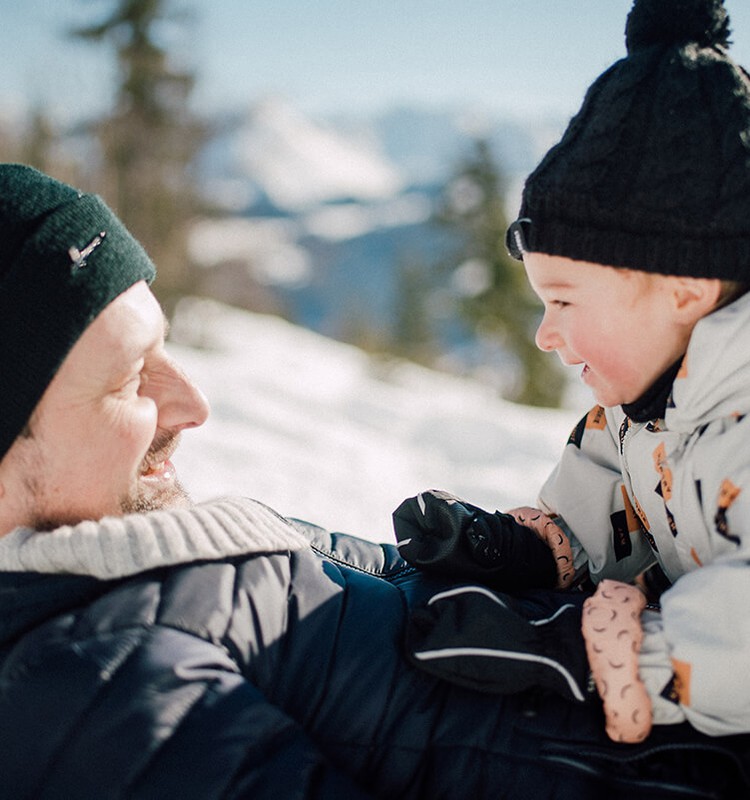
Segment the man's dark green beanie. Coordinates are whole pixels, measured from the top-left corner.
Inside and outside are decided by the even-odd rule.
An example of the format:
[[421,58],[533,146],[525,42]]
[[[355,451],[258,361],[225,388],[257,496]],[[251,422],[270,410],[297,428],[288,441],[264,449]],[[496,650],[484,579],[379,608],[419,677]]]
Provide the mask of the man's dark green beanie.
[[727,56],[729,21],[721,0],[636,0],[626,23],[627,56],[614,64],[594,82],[560,142],[548,153],[526,182],[519,217],[531,220],[523,226],[526,249],[585,261],[660,273],[735,280],[750,284],[750,79],[746,71]]
[[155,268],[144,250],[99,197],[82,193],[28,166],[17,164],[0,164],[0,375],[0,461],[28,422],[34,409],[68,353],[86,328],[112,300],[140,280],[151,281],[155,275]]

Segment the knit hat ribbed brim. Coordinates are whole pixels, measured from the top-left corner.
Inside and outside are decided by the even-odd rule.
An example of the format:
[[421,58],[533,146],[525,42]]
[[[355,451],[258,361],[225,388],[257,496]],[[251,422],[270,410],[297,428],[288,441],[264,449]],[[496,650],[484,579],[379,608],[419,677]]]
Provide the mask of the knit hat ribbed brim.
[[85,329],[110,302],[138,281],[151,282],[155,276],[155,268],[145,251],[99,197],[82,193],[28,166],[17,164],[0,164],[0,343],[0,373],[2,384],[0,423],[0,460],[28,421],[34,409],[65,358]]

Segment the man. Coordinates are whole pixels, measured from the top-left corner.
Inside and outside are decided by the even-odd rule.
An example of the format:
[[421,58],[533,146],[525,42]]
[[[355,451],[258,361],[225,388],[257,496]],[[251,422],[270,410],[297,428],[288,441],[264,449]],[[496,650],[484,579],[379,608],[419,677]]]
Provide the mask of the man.
[[[0,464],[0,483],[4,490],[0,505],[0,535],[21,524],[41,530],[106,515],[185,505],[186,498],[175,478],[169,456],[176,446],[179,430],[203,423],[208,413],[205,398],[174,363],[164,350],[164,319],[159,306],[144,281],[139,281],[119,295],[89,325],[60,367],[31,416],[28,433],[17,438]],[[69,458],[75,452],[77,468],[72,471]]]
[[[577,798],[678,795],[689,786],[694,797],[720,796],[741,784],[738,754],[681,728],[623,752],[604,737],[597,702],[571,703],[545,690],[544,677],[521,680],[523,686],[543,689],[492,697],[433,678],[410,662],[403,644],[407,609],[445,586],[407,566],[394,547],[373,544],[283,519],[259,503],[238,499],[191,507],[169,461],[181,430],[202,424],[208,412],[205,399],[164,350],[164,318],[148,286],[155,272],[145,253],[103,203],[23,165],[0,165],[0,365],[0,798],[179,798],[535,797]],[[579,614],[582,598],[547,592],[512,601],[523,614],[548,620],[570,608]],[[686,777],[686,769],[707,762],[712,768]]]

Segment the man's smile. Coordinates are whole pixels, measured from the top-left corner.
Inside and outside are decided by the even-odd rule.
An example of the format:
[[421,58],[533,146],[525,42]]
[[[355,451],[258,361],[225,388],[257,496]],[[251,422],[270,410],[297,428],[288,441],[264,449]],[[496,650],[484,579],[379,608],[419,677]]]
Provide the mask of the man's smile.
[[140,477],[147,480],[168,481],[174,480],[176,473],[174,466],[170,460],[166,459],[161,461],[145,464],[141,470]]
[[140,466],[139,478],[148,480],[150,482],[164,482],[175,481],[176,471],[171,459],[179,443],[179,435],[162,433],[162,435],[156,437]]

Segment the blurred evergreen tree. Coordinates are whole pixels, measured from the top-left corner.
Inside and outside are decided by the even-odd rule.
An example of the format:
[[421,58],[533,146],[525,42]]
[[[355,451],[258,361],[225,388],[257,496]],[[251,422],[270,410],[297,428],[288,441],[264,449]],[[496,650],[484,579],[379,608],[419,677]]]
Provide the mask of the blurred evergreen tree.
[[437,354],[437,346],[429,306],[430,299],[433,289],[431,271],[423,261],[413,258],[401,258],[398,262],[396,268],[393,314],[394,318],[389,349],[395,354],[428,365],[432,364]]
[[72,35],[80,39],[110,45],[115,53],[119,70],[119,84],[112,114],[94,124],[94,132],[100,142],[103,160],[100,192],[146,249],[156,263],[159,273],[153,289],[169,313],[180,296],[196,289],[196,276],[187,254],[187,226],[199,205],[191,176],[191,164],[208,135],[208,127],[192,113],[188,102],[195,83],[195,74],[174,66],[165,44],[175,32],[180,32],[191,19],[189,13],[174,11],[169,0],[114,0],[111,13],[101,22],[73,30]]
[[42,108],[37,108],[32,111],[26,130],[22,139],[19,160],[45,172],[52,173],[55,169],[53,150],[57,139],[57,134],[51,121]]
[[464,314],[478,336],[492,336],[516,363],[516,376],[505,396],[519,403],[550,407],[559,407],[564,387],[564,376],[555,358],[538,350],[534,342],[534,335],[540,316],[540,306],[528,285],[522,266],[507,254],[504,242],[508,222],[504,210],[505,188],[501,172],[494,159],[488,142],[480,139],[475,142],[474,151],[459,168],[444,190],[438,215],[438,222],[456,233],[463,246],[452,261],[454,282],[462,297],[461,306]]
[[84,180],[74,155],[67,151],[61,144],[65,136],[64,132],[42,105],[37,105],[29,108],[27,113],[10,124],[4,124],[5,120],[0,120],[0,160],[6,162],[17,162],[27,164],[51,175],[58,179],[76,186],[81,186]]
[[0,161],[7,162],[14,162],[22,160],[20,153],[21,148],[16,134],[11,125],[8,125],[4,119],[0,118]]

